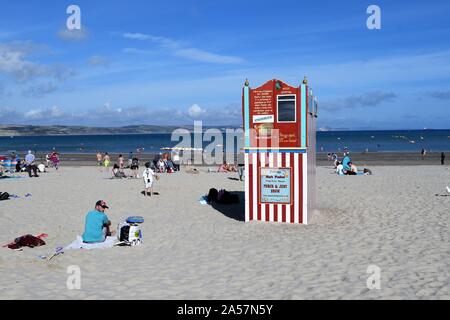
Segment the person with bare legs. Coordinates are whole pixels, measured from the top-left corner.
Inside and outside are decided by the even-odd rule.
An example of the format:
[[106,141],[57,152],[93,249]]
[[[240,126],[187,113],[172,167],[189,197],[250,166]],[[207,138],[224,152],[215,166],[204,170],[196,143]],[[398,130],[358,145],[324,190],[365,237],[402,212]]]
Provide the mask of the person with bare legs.
[[153,170],[152,170],[150,166],[151,166],[150,162],[145,163],[145,165],[146,168],[143,173],[143,177],[145,186],[144,196],[148,196],[148,192],[150,192],[149,196],[150,195],[151,197],[153,194],[153,184],[155,176],[155,174]]

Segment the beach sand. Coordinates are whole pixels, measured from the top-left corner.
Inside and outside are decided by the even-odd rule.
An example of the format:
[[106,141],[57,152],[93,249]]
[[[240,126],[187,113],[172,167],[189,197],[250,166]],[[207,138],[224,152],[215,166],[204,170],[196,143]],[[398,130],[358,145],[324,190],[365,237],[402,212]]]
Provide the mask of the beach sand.
[[[199,204],[198,199],[212,187],[238,192],[243,197],[244,183],[235,180],[236,174],[207,173],[204,167],[198,175],[183,173],[162,175],[154,188],[160,195],[150,198],[142,196],[143,184],[141,180],[114,180],[94,167],[62,167],[59,172],[52,171],[38,178],[8,179],[0,180],[0,189],[22,197],[0,203],[0,242],[6,243],[21,235],[47,233],[46,246],[18,252],[0,247],[0,299],[380,299],[450,299],[450,283],[449,216],[450,196],[446,196],[445,186],[450,184],[450,168],[446,166],[371,166],[373,176],[336,176],[330,167],[318,167],[318,209],[309,226],[242,222],[244,203],[227,208]],[[143,244],[137,247],[117,247],[95,251],[71,250],[49,262],[41,260],[36,256],[50,254],[56,247],[69,245],[83,231],[85,215],[99,199],[105,199],[111,208],[107,212],[115,227],[126,216],[141,215],[146,219],[142,226]],[[81,290],[68,290],[66,284],[68,278],[67,267],[76,265],[81,269]],[[366,284],[369,264],[381,268],[381,289],[369,290]],[[32,197],[23,197],[30,192]]]

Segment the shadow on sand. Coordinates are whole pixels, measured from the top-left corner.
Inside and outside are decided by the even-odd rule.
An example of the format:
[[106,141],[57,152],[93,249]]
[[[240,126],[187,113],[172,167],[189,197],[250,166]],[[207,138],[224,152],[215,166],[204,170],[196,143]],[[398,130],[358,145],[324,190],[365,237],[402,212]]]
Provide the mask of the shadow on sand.
[[212,207],[221,213],[225,216],[232,219],[243,222],[245,221],[245,192],[241,191],[231,191],[232,194],[237,194],[239,198],[239,202],[234,204],[221,204],[214,202],[211,205]]

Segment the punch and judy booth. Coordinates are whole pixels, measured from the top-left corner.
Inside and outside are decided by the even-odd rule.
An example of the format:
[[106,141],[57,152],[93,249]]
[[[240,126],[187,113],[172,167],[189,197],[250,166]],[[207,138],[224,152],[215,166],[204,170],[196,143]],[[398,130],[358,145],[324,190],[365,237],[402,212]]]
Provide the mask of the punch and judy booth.
[[245,140],[245,221],[258,221],[303,224],[307,224],[310,220],[316,204],[316,131],[317,103],[305,77],[302,84],[298,87],[293,87],[280,80],[271,80],[257,88],[251,89],[247,80],[243,90],[243,108]]

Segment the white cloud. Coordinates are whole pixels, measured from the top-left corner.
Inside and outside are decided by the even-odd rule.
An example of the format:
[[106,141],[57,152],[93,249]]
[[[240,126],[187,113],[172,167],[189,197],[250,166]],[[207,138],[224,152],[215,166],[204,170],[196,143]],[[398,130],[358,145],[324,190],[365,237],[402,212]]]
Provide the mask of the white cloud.
[[148,35],[143,34],[141,33],[127,33],[123,34],[123,37],[128,39],[139,40],[149,40],[152,38]]
[[31,110],[25,113],[24,116],[27,120],[33,120],[50,119],[61,118],[67,116],[58,106],[53,106],[53,107],[45,109],[37,109]]
[[193,104],[188,110],[188,113],[191,118],[198,119],[201,115],[205,113],[205,110],[204,110],[199,106],[197,104]]
[[27,59],[28,55],[36,51],[42,50],[40,47],[28,42],[23,43],[21,42],[14,42],[16,43],[0,44],[0,73],[13,78],[17,81],[21,82],[25,82],[32,79],[42,77],[51,77],[60,80],[64,80],[74,74],[73,70],[61,65],[46,65],[33,62]]
[[[127,39],[142,41],[149,41],[154,43],[169,52],[175,56],[206,63],[223,64],[236,64],[243,63],[244,59],[234,56],[216,54],[196,48],[189,47],[186,43],[168,38],[139,33],[124,33],[122,36]],[[123,52],[130,53],[144,53],[147,51],[139,49],[127,48]]]

